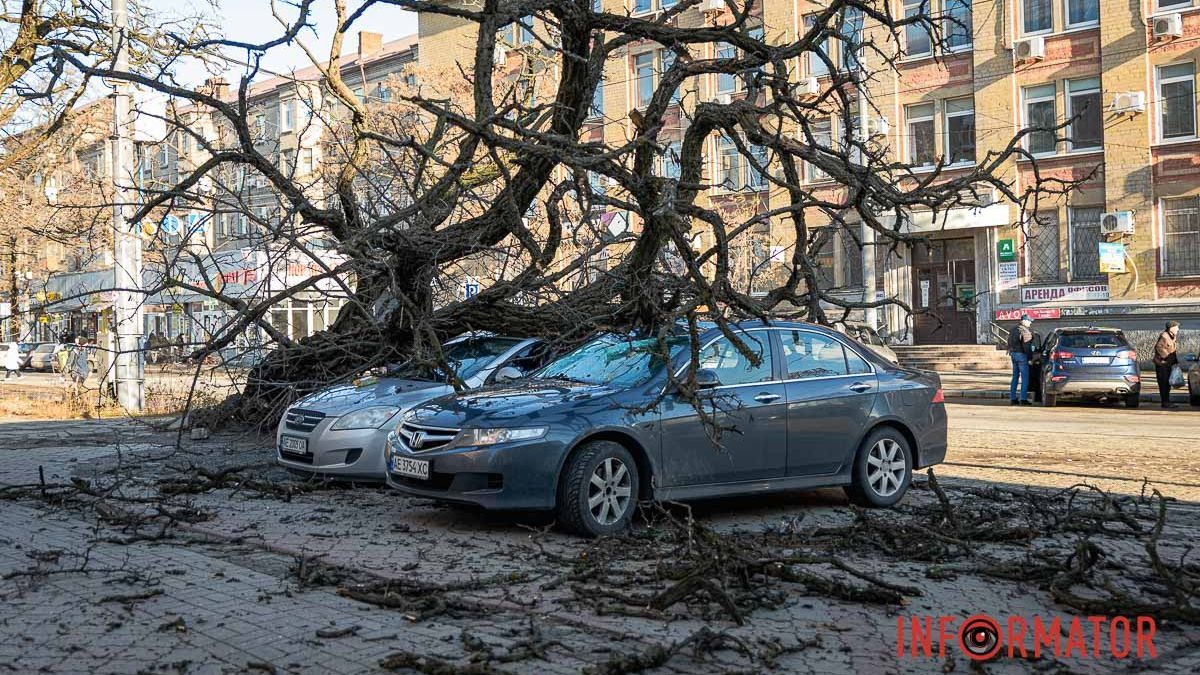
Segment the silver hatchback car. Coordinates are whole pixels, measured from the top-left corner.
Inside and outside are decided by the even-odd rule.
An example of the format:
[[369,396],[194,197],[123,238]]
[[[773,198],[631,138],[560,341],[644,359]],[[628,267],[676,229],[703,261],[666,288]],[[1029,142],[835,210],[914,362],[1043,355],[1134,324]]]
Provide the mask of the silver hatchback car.
[[[277,463],[294,473],[357,481],[383,481],[385,477],[384,446],[387,436],[405,411],[418,404],[454,391],[444,373],[399,368],[379,377],[361,378],[350,384],[334,386],[301,399],[288,408],[277,428],[276,447]],[[453,339],[443,346],[445,357],[468,388],[472,389],[495,382],[520,378],[545,364],[551,355],[547,343],[538,339],[472,335]]]

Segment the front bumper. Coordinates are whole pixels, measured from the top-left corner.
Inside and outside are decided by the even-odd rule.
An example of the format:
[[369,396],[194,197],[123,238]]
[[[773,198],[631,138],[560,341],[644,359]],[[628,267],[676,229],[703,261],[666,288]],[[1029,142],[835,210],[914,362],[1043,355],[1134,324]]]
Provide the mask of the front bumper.
[[[567,447],[563,442],[548,438],[516,443],[479,447],[466,447],[413,453],[394,438],[387,441],[384,454],[388,469],[386,473],[388,486],[410,495],[477,506],[497,510],[547,510],[555,508],[559,468]],[[431,462],[429,480],[408,477],[392,472],[390,459],[394,454]]]
[[[292,471],[326,477],[360,481],[383,482],[385,472],[384,447],[391,424],[379,429],[329,430],[337,418],[326,418],[309,432],[287,429],[284,421],[280,423],[276,433],[275,454],[277,464]],[[282,436],[302,438],[307,441],[307,455],[299,455],[285,452],[282,447]]]

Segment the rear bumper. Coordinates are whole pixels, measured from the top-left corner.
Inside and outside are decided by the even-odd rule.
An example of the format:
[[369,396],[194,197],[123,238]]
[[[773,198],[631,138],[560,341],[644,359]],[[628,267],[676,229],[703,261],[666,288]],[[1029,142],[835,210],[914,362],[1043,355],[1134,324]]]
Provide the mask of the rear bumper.
[[931,422],[925,429],[918,440],[917,454],[914,468],[923,468],[944,462],[947,453],[948,443],[948,423],[946,409],[944,404],[931,404],[930,411]]
[[1121,396],[1140,393],[1141,382],[1131,383],[1123,379],[1105,378],[1107,379],[1075,378],[1068,376],[1065,380],[1047,382],[1045,392],[1054,395],[1065,395],[1102,396],[1106,395]]

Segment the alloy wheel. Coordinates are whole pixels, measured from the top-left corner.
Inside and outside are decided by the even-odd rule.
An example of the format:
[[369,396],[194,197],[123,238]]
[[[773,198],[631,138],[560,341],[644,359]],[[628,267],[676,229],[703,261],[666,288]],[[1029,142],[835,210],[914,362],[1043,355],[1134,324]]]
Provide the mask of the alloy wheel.
[[888,497],[896,493],[901,487],[904,481],[907,465],[904,452],[900,445],[894,440],[889,438],[883,438],[872,446],[867,457],[867,482],[873,492],[882,497]]
[[602,525],[610,525],[620,520],[629,508],[632,495],[632,480],[628,468],[619,458],[607,457],[595,468],[590,479],[588,490],[588,507],[595,521]]

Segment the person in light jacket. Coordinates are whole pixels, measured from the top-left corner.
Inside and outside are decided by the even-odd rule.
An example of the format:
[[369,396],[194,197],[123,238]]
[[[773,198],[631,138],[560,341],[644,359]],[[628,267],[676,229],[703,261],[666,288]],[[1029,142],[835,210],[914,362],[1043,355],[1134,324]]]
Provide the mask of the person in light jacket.
[[1177,341],[1179,330],[1179,323],[1175,321],[1169,321],[1155,343],[1153,360],[1157,382],[1160,394],[1162,407],[1168,409],[1178,407],[1170,402],[1170,394],[1171,390],[1170,379],[1173,368],[1178,364]]
[[6,380],[15,373],[18,378],[22,377],[21,369],[21,357],[18,343],[12,341],[8,346],[5,356],[4,363],[6,372],[5,379]]

